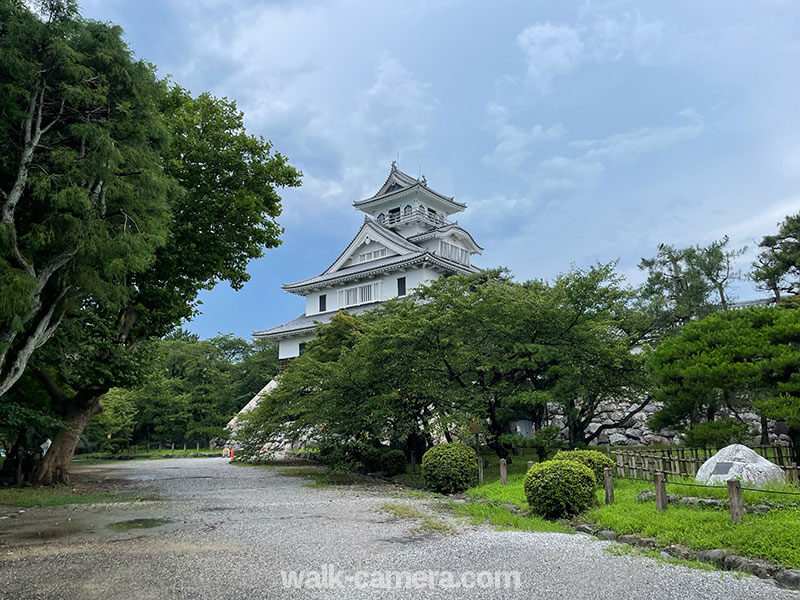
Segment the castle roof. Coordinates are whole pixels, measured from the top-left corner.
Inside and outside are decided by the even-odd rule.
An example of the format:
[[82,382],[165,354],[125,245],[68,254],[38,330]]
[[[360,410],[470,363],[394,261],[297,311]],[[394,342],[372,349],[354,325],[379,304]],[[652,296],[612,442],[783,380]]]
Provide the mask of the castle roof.
[[422,179],[416,179],[398,169],[393,160],[389,176],[384,183],[374,195],[368,198],[354,202],[353,206],[366,212],[376,210],[381,206],[397,200],[401,196],[414,192],[419,192],[435,202],[444,213],[449,214],[462,211],[466,208],[466,204],[455,201],[453,197],[442,194],[428,187],[427,182],[423,175]]

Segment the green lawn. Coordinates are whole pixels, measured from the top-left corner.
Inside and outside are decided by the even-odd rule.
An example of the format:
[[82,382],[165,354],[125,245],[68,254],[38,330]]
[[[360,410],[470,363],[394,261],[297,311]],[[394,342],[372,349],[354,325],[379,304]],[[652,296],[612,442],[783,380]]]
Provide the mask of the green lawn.
[[636,497],[640,491],[653,487],[649,483],[618,479],[615,486],[615,503],[610,505],[602,505],[585,513],[586,519],[623,534],[636,534],[657,539],[663,545],[680,544],[695,550],[726,548],[746,557],[768,559],[789,568],[800,568],[800,507],[789,507],[764,514],[746,514],[740,524],[733,524],[728,509],[717,510],[676,506],[670,505],[667,511],[657,511],[654,502],[637,502]]
[[207,454],[213,454],[217,456],[222,456],[222,449],[212,450],[201,448],[199,451],[194,448],[187,448],[185,452],[182,447],[172,450],[168,448],[164,448],[160,450],[156,447],[148,451],[145,447],[139,447],[134,455],[133,451],[124,450],[118,453],[96,452],[77,454],[73,457],[73,461],[79,463],[85,463],[99,460],[101,461],[118,459],[123,460],[174,457],[185,457],[190,458],[196,456],[203,456]]
[[459,503],[451,502],[447,505],[457,515],[470,517],[473,524],[490,523],[500,530],[513,529],[536,532],[575,533],[572,529],[558,522],[550,521],[531,515],[521,515],[511,511],[504,506],[475,502]]
[[[654,502],[639,502],[635,499],[640,491],[653,489],[650,483],[619,479],[615,483],[615,503],[610,505],[603,505],[604,491],[598,490],[598,507],[590,510],[584,515],[587,520],[622,534],[634,534],[657,539],[661,545],[679,544],[695,550],[726,548],[746,557],[768,559],[789,568],[800,568],[800,507],[786,506],[763,515],[747,514],[740,524],[732,524],[728,510],[683,507],[670,505],[667,511],[657,511]],[[527,508],[523,487],[524,474],[509,475],[509,486],[501,486],[498,480],[467,490],[468,496],[484,503],[508,503],[521,508]],[[476,515],[485,514],[485,519],[496,524],[527,530],[540,530],[502,506],[480,508],[481,504],[459,510],[472,512]],[[726,497],[726,490],[669,485],[668,492],[684,495],[697,495],[702,490],[702,497]],[[762,503],[768,498],[775,504],[785,504],[798,501],[798,497],[762,493],[746,492],[745,502],[749,504]],[[508,515],[501,518],[502,511]]]
[[44,506],[56,506],[61,505],[118,502],[137,500],[139,498],[124,497],[111,493],[84,493],[76,491],[68,487],[41,488],[35,487],[11,487],[9,488],[0,488],[0,505],[25,507]]

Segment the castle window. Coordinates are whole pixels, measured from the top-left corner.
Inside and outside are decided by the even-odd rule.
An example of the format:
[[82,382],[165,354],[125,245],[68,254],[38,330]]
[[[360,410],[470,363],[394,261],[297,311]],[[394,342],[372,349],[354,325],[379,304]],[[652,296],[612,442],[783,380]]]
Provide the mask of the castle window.
[[469,252],[452,244],[450,244],[444,241],[440,241],[440,250],[439,255],[462,264],[469,265]]
[[299,355],[301,355],[305,352],[306,346],[306,342],[300,342],[299,345]]
[[361,253],[359,255],[359,262],[361,263],[370,261],[385,257],[387,252],[386,248],[381,248],[373,251]]
[[397,280],[397,293],[398,297],[406,295],[406,277],[398,277]]
[[380,297],[380,282],[376,282],[345,289],[338,292],[339,296],[339,304],[340,308],[348,307],[377,301]]
[[410,205],[406,205],[404,209],[404,216],[406,216],[407,217],[412,215],[413,211],[412,206]]
[[327,309],[326,294],[323,294],[319,296],[319,312],[325,312]]

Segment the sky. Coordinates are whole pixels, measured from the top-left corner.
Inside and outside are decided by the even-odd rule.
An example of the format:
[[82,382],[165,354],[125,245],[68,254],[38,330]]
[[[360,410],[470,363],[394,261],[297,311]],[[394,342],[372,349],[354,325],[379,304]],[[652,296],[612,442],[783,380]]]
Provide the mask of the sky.
[[[634,285],[642,281],[638,260],[655,255],[660,242],[684,247],[730,236],[730,247],[750,247],[740,266],[748,267],[755,244],[787,215],[800,209],[800,3],[788,0],[624,1],[422,1],[82,0],[84,16],[121,25],[135,54],[195,93],[206,91],[238,101],[249,132],[266,138],[303,173],[303,187],[283,191],[282,245],[249,265],[251,280],[238,292],[223,284],[201,295],[201,313],[187,327],[204,338],[229,331],[241,337],[292,319],[304,311],[304,299],[282,291],[280,285],[322,273],[349,243],[364,219],[351,203],[373,194],[386,179],[392,159],[411,176],[425,175],[430,187],[469,205],[456,219],[486,250],[472,261],[480,267],[507,266],[518,279],[550,279],[570,268],[618,260],[618,268]],[[747,283],[739,283],[735,291],[741,300],[765,296]]]

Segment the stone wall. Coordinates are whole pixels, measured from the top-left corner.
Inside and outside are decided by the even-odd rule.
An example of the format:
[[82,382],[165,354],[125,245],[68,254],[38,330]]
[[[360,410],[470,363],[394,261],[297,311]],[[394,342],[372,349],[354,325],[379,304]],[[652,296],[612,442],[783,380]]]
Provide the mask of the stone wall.
[[[649,404],[622,423],[623,418],[637,405],[627,400],[602,402],[598,415],[587,428],[587,432],[594,433],[603,425],[621,424],[616,427],[610,427],[602,431],[596,438],[591,441],[590,445],[635,446],[646,445],[659,445],[678,444],[680,440],[677,432],[670,429],[652,430],[647,424],[647,419],[661,408],[661,404],[654,402]],[[562,407],[558,405],[548,406],[551,415],[550,423],[562,427],[560,437],[565,440],[568,438]],[[760,417],[754,413],[740,413],[739,416],[757,432],[752,441],[756,445],[760,443]],[[791,440],[778,427],[776,432],[775,421],[769,421],[770,443],[787,443]],[[519,421],[512,425],[520,435],[529,435],[532,423],[528,421]]]

